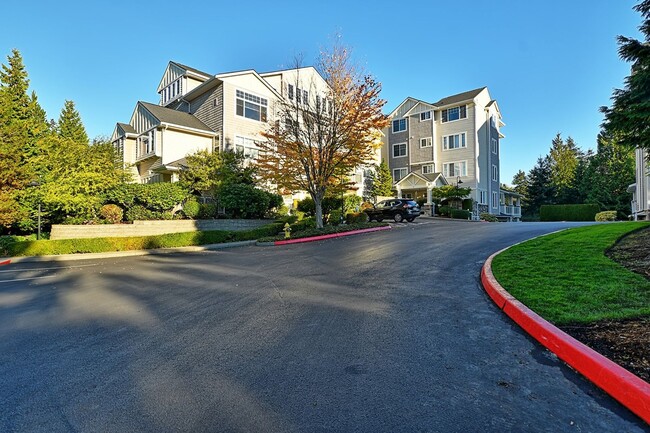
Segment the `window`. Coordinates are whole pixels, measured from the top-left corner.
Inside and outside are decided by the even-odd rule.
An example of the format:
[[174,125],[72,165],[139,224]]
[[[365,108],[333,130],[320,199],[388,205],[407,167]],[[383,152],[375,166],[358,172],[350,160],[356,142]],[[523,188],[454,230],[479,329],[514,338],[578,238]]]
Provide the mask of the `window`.
[[253,120],[264,122],[267,120],[267,111],[268,103],[267,99],[239,90],[236,90],[236,114]]
[[463,119],[467,117],[466,112],[466,108],[465,104],[460,106],[442,110],[442,121],[443,123],[456,120]]
[[498,142],[496,138],[492,138],[491,141],[491,149],[492,153],[497,154],[498,152]]
[[303,102],[306,106],[307,105],[309,104],[308,91],[304,90],[303,91]]
[[296,101],[297,103],[301,103],[302,99],[302,90],[299,88],[297,88],[296,93]]
[[492,208],[498,208],[499,202],[499,197],[498,192],[493,192],[492,195]]
[[246,159],[257,159],[259,156],[259,151],[254,140],[250,138],[239,136],[235,136],[235,149],[237,153],[242,153]]
[[420,115],[420,121],[430,120],[431,118],[431,111],[427,111],[425,112],[421,112]]
[[452,177],[463,176],[467,176],[467,165],[466,161],[447,163],[443,164],[443,172],[444,176],[448,178]]
[[294,86],[292,84],[288,84],[288,98],[291,100],[293,100],[294,96]]
[[393,179],[395,183],[407,175],[407,169],[405,168],[399,168],[397,169],[393,169]]
[[433,174],[435,171],[435,165],[433,164],[422,165],[422,174]]
[[425,138],[421,138],[420,141],[420,148],[431,147],[432,145],[432,139],[431,137],[427,137]]
[[401,119],[393,120],[392,125],[392,132],[395,133],[405,131],[407,128],[407,120],[405,118]]
[[321,99],[319,95],[316,95],[316,111],[319,112],[321,111]]
[[496,165],[492,165],[492,180],[494,181],[498,181],[498,168]]
[[464,148],[466,148],[466,133],[459,133],[461,134],[456,134],[443,137],[443,149],[446,150]]
[[407,156],[407,150],[406,143],[399,143],[393,145],[393,157],[402,157]]
[[487,196],[488,196],[487,191],[483,190],[479,190],[479,204],[487,205],[488,201]]

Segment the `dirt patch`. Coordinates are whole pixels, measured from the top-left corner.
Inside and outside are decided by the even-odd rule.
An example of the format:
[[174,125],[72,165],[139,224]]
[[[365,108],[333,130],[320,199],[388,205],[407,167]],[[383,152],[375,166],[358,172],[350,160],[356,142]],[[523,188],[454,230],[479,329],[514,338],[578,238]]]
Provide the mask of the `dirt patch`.
[[650,318],[642,318],[638,319],[630,319],[619,321],[603,321],[587,325],[581,325],[563,326],[562,329],[570,335],[644,380],[650,383]]
[[[561,328],[570,335],[646,381],[650,383],[650,317],[633,319],[601,321],[586,325],[570,325]],[[650,280],[650,227],[634,232],[622,238],[606,252],[607,256],[633,272],[639,273]]]

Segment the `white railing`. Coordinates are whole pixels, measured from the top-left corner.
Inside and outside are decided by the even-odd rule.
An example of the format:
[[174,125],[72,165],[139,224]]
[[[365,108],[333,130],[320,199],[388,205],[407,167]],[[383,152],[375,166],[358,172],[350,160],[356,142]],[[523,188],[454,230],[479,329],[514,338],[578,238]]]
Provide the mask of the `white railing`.
[[521,207],[519,206],[505,205],[500,205],[500,213],[503,214],[513,216],[521,216]]

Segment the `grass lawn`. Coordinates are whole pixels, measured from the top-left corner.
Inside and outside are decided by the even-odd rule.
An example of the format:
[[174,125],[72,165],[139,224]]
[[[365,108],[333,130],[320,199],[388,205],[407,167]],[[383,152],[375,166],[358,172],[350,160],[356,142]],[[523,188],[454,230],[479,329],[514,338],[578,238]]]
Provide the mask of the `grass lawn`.
[[495,257],[492,265],[493,273],[501,285],[516,298],[546,319],[557,325],[576,323],[586,323],[606,319],[621,319],[645,316],[650,318],[650,282],[642,276],[628,270],[605,256],[605,251],[622,236],[632,231],[650,225],[644,222],[628,222],[595,225],[567,230],[528,241],[513,247]]

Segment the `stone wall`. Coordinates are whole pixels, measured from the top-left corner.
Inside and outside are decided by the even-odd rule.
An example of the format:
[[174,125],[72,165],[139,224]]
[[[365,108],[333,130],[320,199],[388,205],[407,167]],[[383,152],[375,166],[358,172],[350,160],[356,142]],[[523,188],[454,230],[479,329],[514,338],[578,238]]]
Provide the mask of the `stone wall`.
[[235,231],[241,231],[253,229],[274,222],[270,220],[221,219],[220,219],[213,220],[182,220],[160,221],[135,221],[131,224],[109,224],[87,225],[53,225],[50,236],[51,240],[62,239],[92,238],[105,237],[122,237],[145,236],[196,231],[224,230]]

